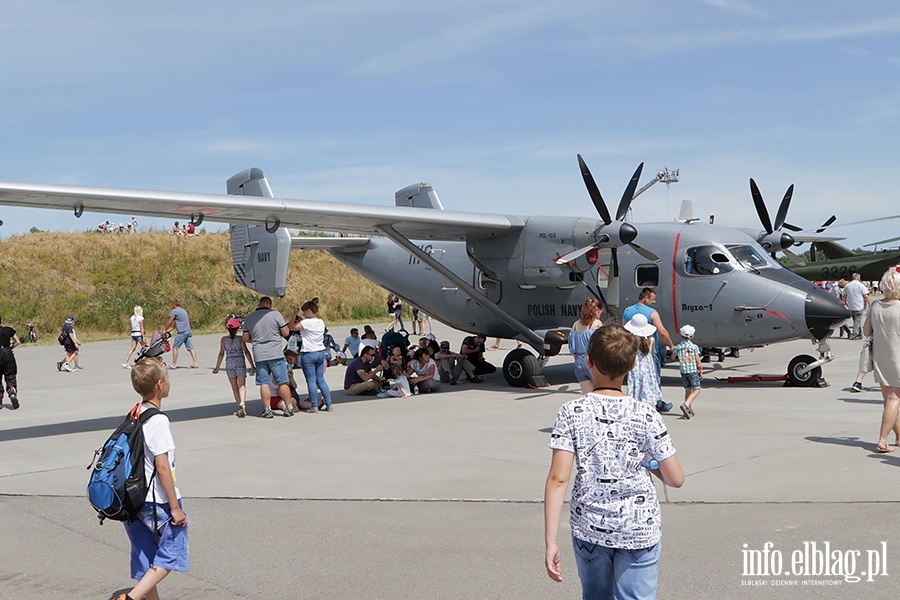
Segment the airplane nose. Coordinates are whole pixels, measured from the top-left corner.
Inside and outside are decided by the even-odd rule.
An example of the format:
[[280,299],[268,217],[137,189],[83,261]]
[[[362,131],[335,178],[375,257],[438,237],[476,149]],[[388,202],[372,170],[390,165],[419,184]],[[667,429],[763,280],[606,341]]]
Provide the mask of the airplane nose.
[[807,295],[805,312],[806,324],[813,337],[818,340],[827,337],[840,322],[850,317],[849,309],[834,296],[824,290],[818,289]]

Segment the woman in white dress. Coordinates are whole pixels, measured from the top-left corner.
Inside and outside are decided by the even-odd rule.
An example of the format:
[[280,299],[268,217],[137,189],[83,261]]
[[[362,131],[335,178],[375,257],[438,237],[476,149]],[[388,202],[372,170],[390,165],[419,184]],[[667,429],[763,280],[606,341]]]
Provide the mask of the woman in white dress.
[[865,334],[873,337],[872,354],[876,381],[880,384],[884,402],[884,408],[876,451],[880,453],[892,452],[895,448],[890,446],[888,438],[891,431],[895,432],[894,446],[898,445],[900,438],[900,272],[890,270],[881,278],[880,287],[884,297],[880,300],[872,303],[869,309],[869,314],[864,327]]

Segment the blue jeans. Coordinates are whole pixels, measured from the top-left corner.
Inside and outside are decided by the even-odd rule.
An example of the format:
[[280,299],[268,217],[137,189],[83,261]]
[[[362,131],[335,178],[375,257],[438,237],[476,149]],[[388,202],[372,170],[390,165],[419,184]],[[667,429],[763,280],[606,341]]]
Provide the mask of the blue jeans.
[[573,536],[573,545],[578,573],[582,586],[582,600],[608,599],[623,600],[651,600],[656,599],[658,575],[658,566],[661,549],[661,541],[650,548],[632,550],[628,549],[610,548],[583,541]]
[[325,351],[319,351],[317,352],[301,352],[300,358],[302,371],[307,382],[310,403],[315,407],[318,399],[318,393],[317,388],[322,391],[325,403],[328,408],[332,407],[332,402],[330,394],[330,389],[327,384],[324,377],[325,369]]
[[189,331],[175,333],[176,334],[172,348],[175,350],[179,349],[183,344],[188,351],[195,349],[194,348],[192,337],[192,330],[187,330]]
[[402,317],[402,308],[397,310],[393,313],[396,318],[398,326],[398,331],[401,330],[405,330],[405,328]]

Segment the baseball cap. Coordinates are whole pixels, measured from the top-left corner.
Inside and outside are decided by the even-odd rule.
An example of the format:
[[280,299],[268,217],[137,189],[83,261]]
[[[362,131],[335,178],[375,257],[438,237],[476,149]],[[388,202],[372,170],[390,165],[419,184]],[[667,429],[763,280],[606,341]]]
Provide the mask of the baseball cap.
[[693,337],[695,333],[695,328],[690,325],[685,325],[680,328],[680,334],[682,337],[689,338]]
[[241,322],[236,318],[231,318],[226,322],[226,327],[230,329],[237,329],[241,328]]
[[440,347],[443,348],[449,348],[450,346],[450,342],[445,340],[440,342]]
[[75,317],[71,315],[69,315],[68,317],[67,315],[65,322],[69,324],[70,324],[74,323],[75,319]]

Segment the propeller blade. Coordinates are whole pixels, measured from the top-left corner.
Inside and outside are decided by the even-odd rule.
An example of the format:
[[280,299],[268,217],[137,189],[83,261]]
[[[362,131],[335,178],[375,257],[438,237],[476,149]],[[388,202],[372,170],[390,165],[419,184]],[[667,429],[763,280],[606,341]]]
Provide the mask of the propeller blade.
[[659,257],[650,251],[632,242],[630,246],[643,257],[648,260],[657,263],[661,261],[660,257]]
[[761,223],[767,234],[771,234],[773,230],[766,206],[764,202],[761,194],[754,180],[750,177],[750,182],[751,194]]
[[642,162],[637,168],[624,192],[619,204],[616,214],[616,220],[620,221],[624,219],[632,201],[637,187],[644,164]]
[[612,272],[614,277],[617,278],[619,277],[619,270],[617,258],[617,252],[614,246],[611,250],[611,256]]
[[561,265],[571,262],[579,258],[590,251],[596,247],[592,244],[575,250],[571,252],[565,254],[555,259],[554,263]]
[[612,219],[600,192],[591,173],[581,155],[577,156],[582,176],[592,201],[603,222],[607,225],[611,223]]
[[786,222],[784,224],[783,222],[783,227],[791,231],[797,232],[802,231],[802,228],[791,224]]
[[837,220],[836,216],[832,215],[829,219],[824,222],[820,228],[816,230],[816,233],[821,233],[829,226]]
[[791,184],[787,190],[777,212],[774,224],[774,230],[780,230],[783,224],[787,214],[795,185]]

